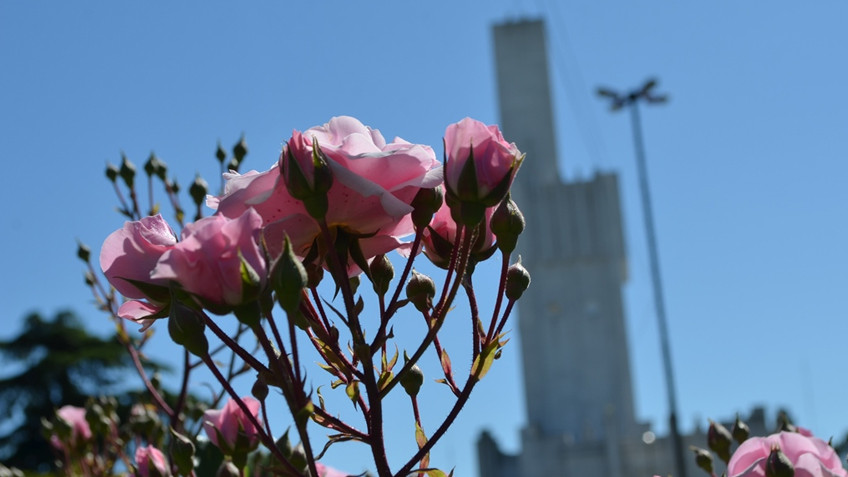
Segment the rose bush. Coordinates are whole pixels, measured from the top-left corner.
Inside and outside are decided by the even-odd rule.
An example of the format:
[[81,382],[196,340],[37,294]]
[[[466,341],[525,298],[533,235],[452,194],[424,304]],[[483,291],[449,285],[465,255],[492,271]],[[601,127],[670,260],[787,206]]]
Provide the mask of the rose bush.
[[[208,196],[208,184],[198,176],[187,190],[196,208],[194,222],[183,225],[186,210],[180,204],[176,180],[168,179],[165,165],[153,156],[143,168],[150,182],[161,180],[182,230],[179,240],[161,216],[143,217],[134,178],[136,168],[124,157],[122,167],[108,166],[107,175],[121,194],[118,178],[127,188],[120,211],[133,220],[107,238],[100,255],[101,268],[114,289],[100,285],[83,245],[77,254],[89,267],[86,278],[100,307],[109,312],[156,408],[150,421],[172,431],[153,438],[145,426],[127,430],[141,437],[118,435],[98,436],[120,455],[130,441],[140,476],[176,471],[187,476],[209,456],[191,446],[197,435],[182,435],[187,419],[200,421],[210,441],[226,455],[217,472],[230,476],[262,467],[272,474],[340,477],[346,474],[316,462],[325,452],[312,442],[310,425],[333,430],[325,446],[354,439],[369,446],[378,476],[421,474],[444,475],[430,468],[429,454],[457,417],[451,411],[438,425],[421,422],[417,385],[412,392],[408,381],[421,373],[419,365],[434,348],[446,383],[456,399],[453,407],[458,413],[507,341],[502,331],[517,300],[530,283],[529,274],[510,259],[524,224],[519,209],[505,198],[523,156],[496,128],[467,118],[447,128],[444,142],[452,176],[445,193],[442,167],[431,148],[397,138],[388,143],[380,132],[351,117],[335,117],[324,125],[292,133],[275,164],[265,171],[237,172],[248,150],[242,139],[233,149],[233,159],[225,163],[227,151],[216,150],[219,165],[229,167],[220,196]],[[438,336],[459,292],[475,297],[471,277],[477,264],[499,249],[503,259],[495,304],[484,312],[471,303],[467,315],[473,326],[487,332],[475,334],[465,366],[453,365]],[[184,348],[182,387],[174,400],[145,368],[141,349],[155,333],[150,329],[139,338],[125,331],[123,317],[148,325],[166,316],[169,339]],[[389,416],[381,402],[402,387],[414,406],[416,451],[392,471],[383,430]],[[342,388],[367,425],[348,425],[348,418],[328,408],[307,367],[316,352],[319,367],[333,376],[330,391]],[[285,399],[298,443],[293,447],[286,431],[280,439],[258,418],[269,398]],[[192,374],[204,365],[222,387],[213,391],[211,403],[230,398],[219,410],[190,405]],[[402,313],[420,314],[428,326],[417,342],[403,343],[393,334],[394,320]],[[414,262],[421,250],[427,258],[447,270],[439,293],[433,279],[415,271]],[[251,397],[241,397],[230,383],[244,373],[255,374]],[[380,306],[366,309],[362,281],[368,279]],[[385,253],[397,249],[408,262],[396,270]],[[142,443],[169,449],[172,468],[155,447],[137,447]],[[67,454],[69,476],[79,456]],[[216,212],[207,218],[200,209],[204,202]],[[235,320],[209,316],[233,313]],[[150,195],[151,210],[159,203]],[[333,297],[321,296],[334,287]]]
[[848,473],[843,467],[839,457],[833,449],[825,442],[815,437],[806,435],[796,432],[787,432],[783,431],[766,437],[752,437],[743,442],[733,454],[728,464],[727,475],[731,477],[766,477],[766,463],[773,447],[778,447],[794,466],[796,477],[848,477]]

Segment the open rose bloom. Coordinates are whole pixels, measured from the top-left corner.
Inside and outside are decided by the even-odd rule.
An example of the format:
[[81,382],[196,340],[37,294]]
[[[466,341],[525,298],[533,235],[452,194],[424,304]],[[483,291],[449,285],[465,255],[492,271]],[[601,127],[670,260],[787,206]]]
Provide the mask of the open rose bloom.
[[[205,411],[203,417],[203,427],[211,442],[228,455],[235,451],[239,446],[253,449],[258,444],[257,431],[251,420],[235,401],[230,398],[222,409]],[[258,400],[245,396],[242,400],[254,418],[258,418],[259,411],[261,406]]]
[[332,185],[327,193],[328,207],[325,219],[329,227],[360,238],[359,244],[366,259],[405,246],[403,239],[415,232],[409,215],[413,210],[410,204],[420,188],[434,188],[442,182],[441,167],[431,147],[409,143],[397,137],[388,144],[379,131],[369,128],[352,117],[335,117],[325,125],[294,133],[281,156],[280,162],[264,173],[252,171],[244,175],[228,174],[224,196],[211,199],[206,203],[217,208],[218,213],[230,217],[238,216],[248,207],[254,208],[263,219],[265,242],[272,257],[280,254],[284,236],[288,236],[296,253],[304,257],[321,231],[319,223],[310,215],[302,202],[292,197],[286,185],[286,155],[291,152],[309,177],[312,153],[316,143],[326,158],[332,177]]
[[795,477],[848,477],[848,473],[843,467],[841,460],[834,450],[825,442],[815,437],[795,432],[782,432],[766,437],[752,437],[742,443],[732,456],[728,464],[727,475],[731,477],[766,477],[766,462],[771,452],[772,448],[777,447],[789,460],[795,468]]

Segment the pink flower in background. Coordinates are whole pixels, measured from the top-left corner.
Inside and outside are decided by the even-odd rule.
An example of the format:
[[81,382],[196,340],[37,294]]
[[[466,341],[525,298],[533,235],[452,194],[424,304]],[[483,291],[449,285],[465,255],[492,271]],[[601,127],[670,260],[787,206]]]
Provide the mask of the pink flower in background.
[[149,446],[141,446],[136,449],[135,456],[135,460],[139,477],[150,477],[156,475],[164,477],[170,476],[171,474],[167,461],[163,453],[155,447]]
[[[63,421],[71,428],[70,445],[74,446],[83,441],[87,441],[91,439],[92,433],[86,417],[86,411],[84,408],[68,405],[66,405],[57,410],[57,417]],[[61,448],[62,444],[58,437],[54,435],[50,440],[52,445],[56,448]]]
[[[444,202],[434,216],[428,227],[424,230],[422,239],[424,246],[424,254],[436,265],[445,268],[449,263],[453,245],[456,239],[457,225],[451,214],[451,209]],[[496,207],[488,207],[485,212],[483,221],[478,228],[478,236],[471,249],[475,252],[482,252],[491,248],[495,240],[489,224]]]
[[176,245],[176,236],[166,221],[159,214],[136,221],[126,222],[122,228],[114,232],[107,237],[101,249],[100,260],[101,268],[109,281],[123,296],[131,298],[150,298],[146,293],[134,285],[132,281],[164,287],[168,286],[168,280],[151,278],[151,274],[161,256]]
[[151,276],[156,279],[176,281],[187,291],[213,304],[222,305],[240,305],[247,299],[246,292],[243,288],[241,268],[243,262],[257,273],[257,287],[263,286],[267,274],[264,256],[257,241],[262,221],[261,217],[253,209],[249,209],[233,220],[222,215],[203,218],[196,222],[186,225],[180,242],[162,255]]
[[[440,164],[429,146],[412,144],[398,138],[387,144],[379,131],[367,127],[353,117],[334,117],[327,124],[299,133],[295,131],[293,138],[298,155],[311,155],[313,140],[317,140],[326,157],[333,176],[332,185],[328,192],[329,209],[326,215],[328,226],[342,229],[352,235],[372,236],[359,240],[366,258],[398,248],[402,244],[401,238],[412,234],[414,230],[409,214],[412,210],[410,203],[419,189],[434,187],[442,182]],[[291,197],[281,176],[281,169],[278,165],[263,173],[251,172],[241,176],[229,175],[224,196],[206,202],[211,206],[216,205],[220,214],[232,216],[248,206],[253,206],[263,219],[264,234],[271,256],[281,253],[284,234],[288,235],[297,254],[304,256],[320,231],[318,223],[309,215],[301,202]]]
[[350,474],[343,472],[337,470],[320,463],[316,462],[316,466],[319,476],[320,477],[348,477]]
[[[226,453],[232,452],[236,447],[240,435],[245,440],[249,448],[255,447],[258,443],[258,431],[247,416],[233,399],[229,399],[223,408],[219,410],[208,410],[203,413],[203,426],[209,439],[220,449]],[[251,397],[242,397],[243,401],[254,417],[258,417],[260,402]]]
[[[488,126],[481,122],[470,118],[465,118],[459,122],[447,127],[444,138],[447,159],[445,167],[445,181],[448,192],[462,200],[481,202],[488,206],[496,205],[506,193],[524,157],[514,143],[507,142],[496,125]],[[460,183],[460,174],[472,155],[477,179],[471,183]]]
[[818,438],[793,432],[782,432],[766,437],[752,437],[743,442],[733,454],[728,464],[727,474],[731,477],[764,477],[766,462],[773,447],[777,446],[795,466],[795,477],[848,477],[836,452],[825,442]]

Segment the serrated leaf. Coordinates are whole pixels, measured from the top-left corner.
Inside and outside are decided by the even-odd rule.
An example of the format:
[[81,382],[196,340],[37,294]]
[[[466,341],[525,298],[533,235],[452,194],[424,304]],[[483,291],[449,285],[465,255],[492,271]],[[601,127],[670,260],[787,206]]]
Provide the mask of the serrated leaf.
[[349,435],[341,434],[328,435],[328,440],[319,454],[314,457],[315,461],[321,459],[333,443],[342,442],[353,440],[359,440]]
[[[415,438],[418,445],[419,450],[423,448],[427,444],[427,439],[426,435],[422,429],[416,421],[415,432]],[[420,464],[420,468],[426,468],[429,464],[429,452],[422,457]]]
[[335,376],[339,373],[344,373],[345,365],[332,349],[318,338],[313,338],[314,342],[318,345],[327,364],[318,363],[321,367]]
[[453,477],[453,471],[451,471],[450,475],[445,474],[444,472],[438,469],[432,468],[422,468],[409,471],[407,476],[418,475],[423,473],[429,476],[427,477]]
[[403,307],[410,303],[409,299],[403,299],[399,300],[393,304],[388,311],[388,314],[392,315],[393,314]]
[[442,368],[446,376],[452,376],[452,368],[451,361],[448,354],[446,350],[442,349],[442,355],[440,360],[441,362]]
[[427,443],[427,439],[426,435],[420,426],[416,421],[415,432],[415,436],[417,444],[419,449],[423,448]]
[[316,390],[319,400],[319,405],[321,409],[325,409],[325,405],[323,396],[321,393],[321,387],[319,386]]
[[355,304],[355,312],[358,317],[361,314],[364,309],[364,301],[362,297],[363,296],[359,296]]
[[342,313],[337,309],[328,301],[325,298],[324,303],[347,325],[348,325],[348,321]]
[[337,376],[336,369],[331,366],[318,362],[317,365],[326,371],[334,376]]
[[296,423],[301,426],[305,426],[306,421],[310,419],[314,414],[314,406],[311,400],[310,400],[299,410],[295,413],[294,418]]
[[394,376],[394,375],[391,371],[382,372],[378,380],[378,389],[382,391],[385,387],[391,380]]
[[393,368],[397,361],[399,355],[399,351],[397,345],[395,345],[395,352],[393,356],[389,361],[386,367],[388,369],[386,370],[391,370]]
[[346,387],[346,393],[347,395],[353,403],[355,408],[357,405],[360,394],[359,387],[359,382],[356,380],[352,380]]
[[497,349],[499,349],[499,343],[496,339],[487,344],[481,351],[474,361],[471,368],[471,374],[475,379],[479,381],[486,375],[494,360]]

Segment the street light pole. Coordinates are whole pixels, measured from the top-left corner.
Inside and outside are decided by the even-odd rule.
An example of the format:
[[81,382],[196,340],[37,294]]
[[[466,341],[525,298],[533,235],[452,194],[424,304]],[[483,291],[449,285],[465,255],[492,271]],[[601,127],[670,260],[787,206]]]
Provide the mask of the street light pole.
[[642,99],[650,104],[665,103],[668,96],[653,94],[652,90],[657,84],[656,80],[650,79],[642,86],[623,95],[605,88],[599,88],[597,93],[601,96],[612,100],[611,111],[617,111],[627,106],[630,112],[645,227],[647,239],[655,308],[657,316],[669,409],[669,425],[677,470],[675,476],[686,477],[683,444],[678,425],[676,388],[673,373],[663,290],[660,272],[658,252],[650,193],[638,102]]

